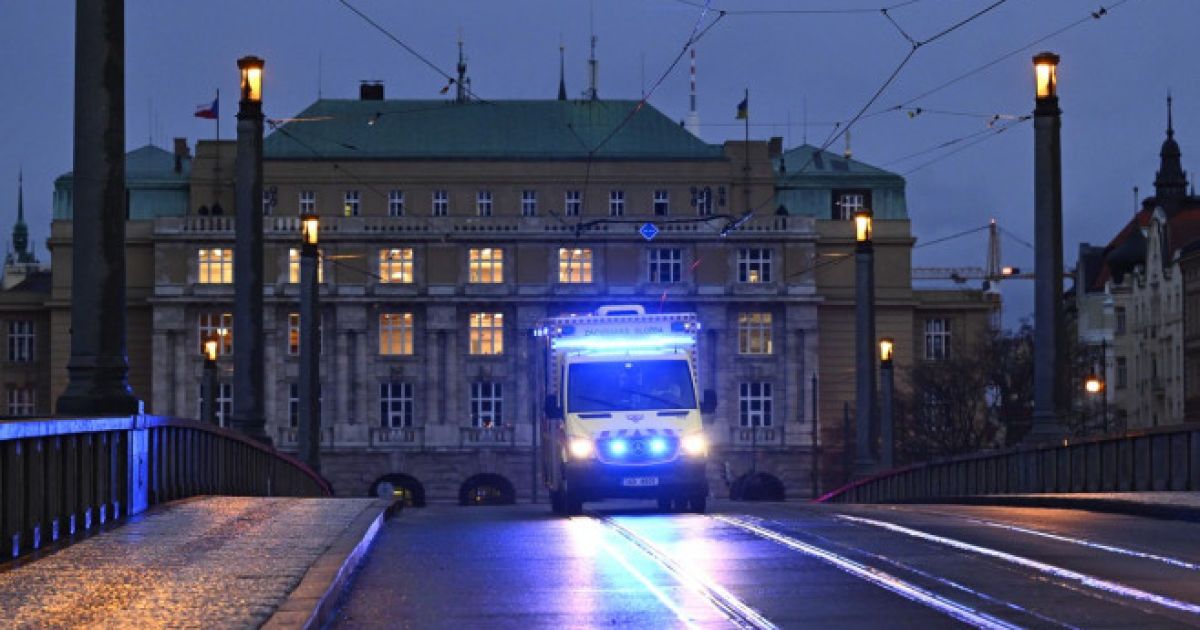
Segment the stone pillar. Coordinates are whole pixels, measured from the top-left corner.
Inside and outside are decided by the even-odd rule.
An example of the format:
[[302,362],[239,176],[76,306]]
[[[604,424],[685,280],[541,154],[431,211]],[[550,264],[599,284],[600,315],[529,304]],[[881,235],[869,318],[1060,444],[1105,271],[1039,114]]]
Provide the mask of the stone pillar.
[[872,427],[875,405],[875,351],[874,271],[873,243],[868,239],[856,243],[856,325],[855,329],[856,419],[855,435],[856,447],[855,470],[860,474],[867,472],[874,464],[871,445]]
[[316,471],[320,471],[320,453],[322,433],[320,395],[320,355],[321,313],[317,277],[318,256],[316,244],[306,242],[303,246],[300,259],[300,314],[299,407],[298,457]]
[[424,426],[430,426],[439,424],[443,422],[443,412],[442,408],[443,390],[442,371],[440,367],[442,363],[442,351],[439,332],[426,324],[426,355],[428,359],[428,369],[424,370],[425,388]]
[[127,415],[137,413],[141,405],[128,384],[128,361],[126,347],[126,294],[125,223],[126,219],[124,69],[124,0],[81,0],[76,3],[73,192],[71,319],[71,355],[67,364],[69,382],[57,402],[58,415]]

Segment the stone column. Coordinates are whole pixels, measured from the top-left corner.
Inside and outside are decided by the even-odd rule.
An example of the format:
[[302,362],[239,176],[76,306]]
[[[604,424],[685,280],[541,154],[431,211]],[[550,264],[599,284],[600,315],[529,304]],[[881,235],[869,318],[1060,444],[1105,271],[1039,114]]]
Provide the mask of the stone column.
[[56,402],[58,415],[127,415],[137,413],[140,406],[127,381],[125,225],[126,219],[124,69],[124,0],[81,0],[76,3],[76,21],[73,188],[71,354],[67,364],[69,379],[66,389]]
[[858,475],[867,472],[874,464],[871,445],[872,425],[874,419],[875,397],[875,327],[874,298],[874,259],[872,242],[868,239],[856,243],[856,310],[855,342],[856,406],[856,451],[855,468]]

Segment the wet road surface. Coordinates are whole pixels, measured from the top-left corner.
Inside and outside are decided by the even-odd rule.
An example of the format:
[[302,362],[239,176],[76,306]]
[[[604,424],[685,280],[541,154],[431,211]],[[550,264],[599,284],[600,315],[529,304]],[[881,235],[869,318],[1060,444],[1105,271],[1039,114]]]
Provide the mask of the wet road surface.
[[869,628],[1014,627],[1061,628],[1200,627],[1200,524],[1067,510],[970,506],[829,506],[804,503],[752,504],[717,501],[708,515],[660,513],[641,502],[592,503],[583,517],[555,517],[542,505],[462,508],[444,505],[407,510],[387,523],[337,617],[339,627],[464,628],[577,628],[589,627],[688,628],[860,627]]

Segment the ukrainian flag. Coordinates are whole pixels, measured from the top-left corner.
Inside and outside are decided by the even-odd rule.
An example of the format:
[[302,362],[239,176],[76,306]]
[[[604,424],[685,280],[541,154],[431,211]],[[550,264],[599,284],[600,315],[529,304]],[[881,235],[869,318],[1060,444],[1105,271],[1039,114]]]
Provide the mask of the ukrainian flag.
[[736,119],[748,119],[748,94],[737,106],[737,110]]

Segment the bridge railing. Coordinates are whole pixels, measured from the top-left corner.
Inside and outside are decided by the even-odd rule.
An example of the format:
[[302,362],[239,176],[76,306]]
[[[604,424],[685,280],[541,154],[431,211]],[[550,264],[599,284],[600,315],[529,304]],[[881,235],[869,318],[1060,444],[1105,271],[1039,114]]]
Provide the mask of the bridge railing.
[[1200,490],[1200,423],[1134,431],[1118,436],[1065,440],[1060,444],[1024,447],[937,460],[888,471],[854,482],[820,497],[821,502],[856,503],[909,502],[971,496],[1040,493]]
[[43,419],[0,422],[0,558],[14,557],[95,529],[108,522],[143,511],[151,505],[201,494],[256,496],[329,496],[332,492],[328,483],[304,464],[233,431],[190,420],[153,416],[106,418]]

